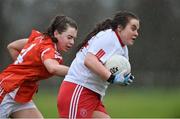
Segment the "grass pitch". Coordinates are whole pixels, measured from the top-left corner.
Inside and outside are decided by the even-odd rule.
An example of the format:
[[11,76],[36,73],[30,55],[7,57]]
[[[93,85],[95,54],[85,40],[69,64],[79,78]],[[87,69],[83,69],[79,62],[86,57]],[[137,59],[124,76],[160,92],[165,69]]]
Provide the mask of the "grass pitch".
[[[132,89],[118,87],[118,88],[109,88],[104,99],[104,104],[108,112],[112,118],[175,118],[180,117],[180,89],[172,89],[168,90],[162,89]],[[57,91],[52,90],[46,91],[45,91],[41,89],[37,95],[36,94],[35,100],[34,100],[37,106],[44,116],[46,118],[56,118],[58,117],[57,108],[56,103],[57,105]]]

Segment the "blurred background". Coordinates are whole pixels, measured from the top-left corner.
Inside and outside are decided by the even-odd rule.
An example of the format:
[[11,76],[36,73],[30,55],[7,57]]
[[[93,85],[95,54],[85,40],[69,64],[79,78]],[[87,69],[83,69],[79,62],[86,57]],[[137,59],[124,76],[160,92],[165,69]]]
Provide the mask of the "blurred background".
[[[111,117],[180,117],[180,62],[180,47],[177,45],[180,44],[180,0],[92,0],[17,0],[0,0],[0,56],[1,54],[0,63],[0,72],[12,62],[6,48],[8,43],[21,38],[27,38],[30,34],[32,29],[36,29],[42,32],[46,29],[53,17],[58,14],[64,14],[71,17],[77,21],[79,27],[79,31],[75,46],[80,42],[81,42],[86,35],[95,25],[97,23],[105,19],[113,16],[118,10],[124,10],[134,12],[141,19],[139,37],[136,41],[134,46],[129,47],[129,55],[132,68],[132,72],[135,76],[135,82],[132,86],[126,87],[122,87],[111,85],[107,92],[107,96],[105,98],[104,103]],[[35,98],[38,108],[41,110],[45,117],[57,117],[56,100],[59,86],[63,77],[55,77],[55,76],[48,80],[41,81],[41,85],[38,93]],[[69,66],[75,55],[74,47],[69,54],[64,55],[65,64]]]

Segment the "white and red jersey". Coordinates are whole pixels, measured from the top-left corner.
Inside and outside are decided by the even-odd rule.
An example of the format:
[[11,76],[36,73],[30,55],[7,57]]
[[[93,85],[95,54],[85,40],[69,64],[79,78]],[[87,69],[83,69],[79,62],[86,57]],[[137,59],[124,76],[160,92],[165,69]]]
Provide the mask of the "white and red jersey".
[[114,54],[118,54],[123,56],[129,59],[128,54],[128,50],[127,46],[123,44],[121,40],[119,35],[114,31],[111,30],[113,29],[110,29],[100,32],[95,36],[90,39],[87,45],[80,50],[77,54],[71,65],[67,75],[66,76],[64,80],[67,81],[78,84],[87,88],[99,94],[103,97],[105,94],[105,92],[109,84],[108,82],[102,79],[97,75],[86,67],[84,64],[84,60],[87,53],[89,52],[95,55],[102,63],[103,64]]
[[[37,31],[33,30],[29,38],[28,37],[28,41],[24,47],[21,51],[15,62],[7,67],[5,70],[0,73],[0,99],[4,91],[5,92],[8,93],[18,88],[17,92],[15,93],[14,97],[17,102],[27,102],[32,99],[33,94],[35,93],[38,87],[38,80],[43,79],[45,79],[53,75],[49,73],[44,65],[44,60],[49,59],[56,59],[61,64],[63,60],[61,55],[57,52],[56,46],[52,41],[50,37],[46,36],[45,36],[41,33]],[[1,98],[0,101],[1,103]]]

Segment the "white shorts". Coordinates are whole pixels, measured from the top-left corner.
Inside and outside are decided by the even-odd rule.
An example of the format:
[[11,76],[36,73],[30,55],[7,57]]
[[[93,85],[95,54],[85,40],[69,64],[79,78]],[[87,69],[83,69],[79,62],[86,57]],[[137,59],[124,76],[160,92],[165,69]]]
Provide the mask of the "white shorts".
[[36,107],[33,101],[32,100],[26,103],[19,103],[14,101],[12,97],[13,96],[11,96],[8,94],[7,93],[3,100],[1,104],[0,105],[0,118],[9,118],[10,115],[14,112],[21,110],[32,108],[36,108]]

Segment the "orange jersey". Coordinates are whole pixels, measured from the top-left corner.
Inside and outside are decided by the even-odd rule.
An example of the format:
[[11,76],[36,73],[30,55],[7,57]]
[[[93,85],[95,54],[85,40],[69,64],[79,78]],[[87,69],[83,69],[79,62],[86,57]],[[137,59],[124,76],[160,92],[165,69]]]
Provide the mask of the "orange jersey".
[[15,62],[7,67],[0,75],[0,94],[3,94],[3,91],[7,93],[11,92],[12,91],[17,88],[19,88],[18,92],[16,93],[15,100],[18,102],[26,102],[32,99],[33,94],[36,92],[37,88],[37,84],[38,80],[45,79],[53,75],[47,71],[43,63],[45,59],[56,59],[61,64],[63,60],[61,55],[56,51],[56,47],[54,43],[52,42],[51,38],[43,35],[40,32],[33,30],[31,34],[27,43],[21,51]]

